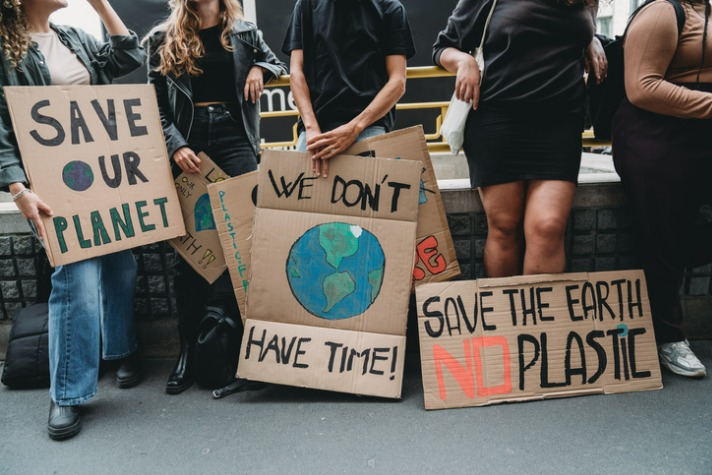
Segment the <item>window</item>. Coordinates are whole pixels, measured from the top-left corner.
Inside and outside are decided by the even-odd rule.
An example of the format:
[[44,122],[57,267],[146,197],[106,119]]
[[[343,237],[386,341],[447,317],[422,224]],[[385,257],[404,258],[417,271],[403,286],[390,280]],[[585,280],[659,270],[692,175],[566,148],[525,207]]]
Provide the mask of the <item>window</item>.
[[597,33],[608,37],[612,36],[612,16],[607,16],[605,17],[599,17],[597,20]]

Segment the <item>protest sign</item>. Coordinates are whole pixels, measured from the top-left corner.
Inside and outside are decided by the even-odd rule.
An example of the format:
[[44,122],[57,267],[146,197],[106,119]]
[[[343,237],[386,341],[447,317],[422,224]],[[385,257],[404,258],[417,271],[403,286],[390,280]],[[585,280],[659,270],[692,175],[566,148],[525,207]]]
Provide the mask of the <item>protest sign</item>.
[[146,85],[114,86],[53,86],[4,88],[24,167],[32,188],[53,210],[53,217],[42,216],[47,235],[45,246],[53,267],[168,239],[185,234],[179,203],[169,165],[153,87]]
[[260,265],[252,267],[247,302],[247,316],[238,372],[239,377],[268,382],[369,395],[397,398],[401,393],[407,312],[412,276],[421,163],[417,161],[339,156],[331,160],[328,179],[312,176],[309,153],[266,151],[263,156],[258,179],[259,190],[253,228],[252,262]]
[[246,318],[246,298],[249,279],[252,230],[257,193],[258,172],[254,171],[217,183],[208,186],[213,215],[216,223],[217,229],[243,322]]
[[415,265],[413,272],[413,279],[415,283],[437,282],[451,280],[461,274],[442,199],[421,125],[362,140],[356,143],[344,153],[350,155],[363,155],[387,157],[421,161],[423,164],[419,195],[419,203]]
[[227,267],[216,225],[207,188],[209,184],[223,181],[229,178],[205,153],[201,152],[197,155],[201,160],[198,174],[181,173],[175,180],[175,187],[178,193],[184,222],[186,229],[186,235],[172,239],[168,242],[198,274],[211,284],[221,276]]
[[611,272],[543,275],[419,285],[416,289],[424,392],[426,409],[439,409],[592,394],[609,394],[662,388],[662,384],[644,275],[640,270]]

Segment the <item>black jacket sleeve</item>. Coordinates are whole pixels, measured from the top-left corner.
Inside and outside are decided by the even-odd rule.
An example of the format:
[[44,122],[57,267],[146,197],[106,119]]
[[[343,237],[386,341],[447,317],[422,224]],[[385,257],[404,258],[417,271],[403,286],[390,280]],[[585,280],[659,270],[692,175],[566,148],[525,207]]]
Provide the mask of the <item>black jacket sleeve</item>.
[[169,159],[172,159],[174,153],[180,148],[184,146],[188,146],[188,142],[175,125],[173,114],[168,97],[167,78],[157,70],[160,65],[160,58],[159,51],[160,47],[163,42],[164,34],[159,31],[151,35],[145,43],[148,55],[148,82],[154,85],[161,122]]
[[433,62],[440,67],[440,56],[443,50],[449,47],[455,48],[461,51],[469,53],[479,46],[482,36],[487,16],[492,5],[492,0],[459,0],[447,23],[446,28],[439,33],[433,47]]

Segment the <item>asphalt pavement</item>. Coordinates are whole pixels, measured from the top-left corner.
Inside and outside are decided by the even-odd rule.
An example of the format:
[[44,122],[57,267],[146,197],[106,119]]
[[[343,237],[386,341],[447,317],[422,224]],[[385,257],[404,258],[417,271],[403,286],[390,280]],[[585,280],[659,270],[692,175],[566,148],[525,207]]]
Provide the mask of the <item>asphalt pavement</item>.
[[[58,443],[47,438],[46,425],[49,402],[47,390],[12,390],[0,387],[0,474],[194,474],[227,473],[334,474],[341,473],[434,474],[477,473],[510,474],[712,474],[712,378],[689,380],[663,372],[664,390],[648,392],[590,396],[483,407],[425,412],[419,364],[413,354],[407,364],[402,401],[394,401],[271,385],[257,392],[241,393],[215,401],[208,390],[193,387],[181,395],[165,395],[164,384],[173,362],[165,360],[145,360],[146,379],[134,389],[117,389],[112,373],[101,378],[98,396],[83,406],[83,427],[79,436]],[[692,348],[712,371],[712,342],[693,342]]]

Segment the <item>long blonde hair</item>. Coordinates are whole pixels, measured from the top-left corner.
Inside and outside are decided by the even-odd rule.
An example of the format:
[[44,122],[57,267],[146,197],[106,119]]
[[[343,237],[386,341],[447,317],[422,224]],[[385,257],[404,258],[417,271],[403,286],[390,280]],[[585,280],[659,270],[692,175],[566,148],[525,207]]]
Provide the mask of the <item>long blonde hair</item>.
[[[204,48],[198,34],[200,27],[200,20],[193,0],[170,0],[171,14],[163,24],[157,28],[165,31],[165,40],[159,51],[160,59],[160,65],[157,69],[161,74],[166,75],[170,72],[177,76],[187,73],[192,76],[198,76],[203,72],[195,63],[204,53]],[[242,8],[238,0],[220,0],[220,23],[222,27],[220,42],[227,51],[232,51],[229,35],[236,20],[243,18]]]
[[20,69],[20,66],[30,47],[31,41],[28,29],[28,22],[25,13],[21,6],[21,0],[0,0],[0,37],[2,41],[2,53],[12,65],[15,69]]

